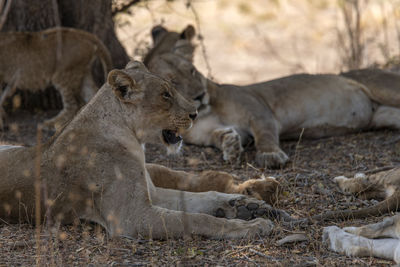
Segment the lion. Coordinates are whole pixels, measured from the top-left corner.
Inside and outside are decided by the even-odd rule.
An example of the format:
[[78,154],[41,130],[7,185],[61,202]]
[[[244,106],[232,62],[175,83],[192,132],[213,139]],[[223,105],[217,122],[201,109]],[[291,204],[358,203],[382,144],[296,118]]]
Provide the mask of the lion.
[[400,215],[396,215],[391,217],[386,218],[382,221],[374,224],[370,224],[359,227],[346,227],[342,229],[336,226],[325,227],[323,231],[323,242],[327,245],[330,250],[349,256],[368,257],[372,256],[394,261],[400,265]]
[[400,129],[400,75],[398,74],[376,69],[364,69],[339,75],[329,74],[298,74],[260,83],[242,86],[227,84],[219,84],[206,78],[197,71],[192,62],[194,48],[190,41],[196,33],[193,27],[189,26],[181,33],[169,31],[161,26],[155,26],[152,31],[154,46],[146,56],[144,61],[149,70],[171,81],[184,96],[195,101],[199,110],[199,115],[194,125],[184,136],[185,142],[204,146],[214,146],[222,150],[224,160],[235,162],[240,159],[244,144],[253,139],[257,151],[255,161],[259,167],[282,167],[289,159],[285,152],[279,146],[280,139],[319,138],[371,129],[386,127]]
[[[274,227],[271,219],[257,218],[264,215],[275,217],[284,214],[262,201],[237,194],[226,194],[213,191],[196,193],[163,188],[154,186],[150,174],[161,177],[168,181],[175,172],[166,168],[155,165],[146,165],[143,147],[145,143],[162,143],[171,150],[176,150],[182,141],[181,134],[191,127],[197,114],[195,105],[187,100],[166,80],[149,72],[141,62],[132,61],[123,69],[110,71],[106,82],[88,104],[47,143],[33,147],[7,147],[0,152],[0,219],[9,222],[31,221],[38,218],[43,220],[43,216],[50,216],[48,221],[64,223],[70,223],[78,219],[84,219],[100,224],[112,236],[146,237],[156,239],[176,238],[192,234],[213,238],[248,238],[268,235]],[[246,217],[255,220],[247,221],[236,218]],[[181,177],[190,175],[179,171]],[[34,217],[35,211],[39,216]]]
[[370,175],[366,175],[362,173],[355,174],[354,178],[350,179],[344,176],[335,177],[334,180],[345,194],[353,194],[364,199],[371,199],[382,200],[382,201],[372,206],[356,210],[345,210],[329,211],[325,213],[313,216],[308,219],[302,219],[290,222],[292,224],[298,224],[319,221],[346,220],[350,219],[363,218],[370,216],[379,216],[388,213],[398,211],[400,206],[400,167],[397,167],[390,170],[378,172]]
[[13,88],[35,91],[45,88],[51,84],[60,92],[63,103],[63,108],[57,116],[44,122],[44,127],[58,129],[75,115],[78,110],[94,96],[98,89],[92,78],[92,65],[96,57],[100,59],[106,77],[108,72],[112,67],[111,57],[108,50],[100,40],[94,35],[85,31],[69,28],[57,27],[37,32],[0,32],[0,86],[3,81],[9,85],[1,97],[0,106],[0,127],[3,128],[3,119],[5,115],[2,106],[7,96],[12,94]]

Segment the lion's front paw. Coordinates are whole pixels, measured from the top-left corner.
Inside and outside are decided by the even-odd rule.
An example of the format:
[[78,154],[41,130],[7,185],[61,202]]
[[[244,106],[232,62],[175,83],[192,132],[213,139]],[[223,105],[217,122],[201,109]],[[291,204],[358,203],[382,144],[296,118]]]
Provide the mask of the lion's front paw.
[[349,188],[345,185],[348,184],[349,184],[350,179],[344,176],[338,176],[333,179],[333,180],[338,186],[343,193],[349,194],[351,193]]
[[236,163],[240,160],[240,156],[243,150],[243,148],[241,144],[241,140],[240,136],[235,129],[231,128],[224,128],[226,129],[221,129],[220,137],[221,143],[221,147],[223,154],[223,159],[231,163]]
[[257,152],[256,157],[256,162],[260,167],[271,168],[275,168],[283,166],[288,160],[289,159],[287,155],[282,151],[277,151],[279,152]]
[[244,182],[238,186],[238,193],[260,200],[264,200],[267,204],[273,204],[276,202],[279,192],[279,182],[275,178],[271,177],[264,177],[263,175],[261,179],[251,179]]
[[260,217],[266,217],[270,219],[289,221],[293,219],[285,212],[281,210],[276,209],[272,207],[268,204],[263,201],[243,196],[232,198],[229,202],[229,207],[217,209],[216,214],[217,217],[222,217],[230,219],[237,218],[235,219],[249,220],[254,219]]

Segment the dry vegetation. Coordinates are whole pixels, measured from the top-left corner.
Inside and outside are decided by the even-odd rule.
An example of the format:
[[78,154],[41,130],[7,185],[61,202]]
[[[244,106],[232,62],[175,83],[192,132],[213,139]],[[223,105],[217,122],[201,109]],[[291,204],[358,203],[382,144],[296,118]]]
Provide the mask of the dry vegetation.
[[[274,232],[270,237],[251,240],[227,241],[206,240],[198,237],[188,240],[151,241],[138,239],[108,239],[104,230],[93,224],[81,221],[77,224],[58,228],[44,227],[41,233],[41,263],[51,265],[78,265],[85,264],[125,266],[155,264],[153,265],[189,264],[229,265],[246,264],[252,266],[279,265],[283,266],[294,265],[304,266],[315,265],[339,266],[360,265],[386,265],[392,262],[373,258],[350,258],[328,251],[321,243],[322,227],[327,224],[313,225],[306,228],[286,229],[278,224]],[[190,146],[185,146],[182,155],[167,157],[160,146],[147,145],[146,156],[148,161],[162,164],[175,169],[199,171],[205,169],[224,170],[235,174],[243,180],[264,175],[273,175],[281,182],[283,189],[281,200],[276,206],[299,218],[320,213],[327,210],[350,208],[355,209],[375,203],[343,195],[332,182],[332,178],[338,175],[374,170],[378,168],[400,164],[400,144],[398,132],[386,130],[315,140],[287,141],[282,144],[283,149],[292,159],[282,170],[265,170],[252,167],[255,150],[250,146],[240,167],[225,164],[221,158],[221,153],[215,149]],[[0,230],[0,262],[9,265],[27,265],[36,263],[37,251],[34,226],[29,225],[13,225],[3,224]],[[39,114],[34,117],[27,113],[19,112],[12,114],[11,118],[15,123],[13,129],[18,131],[10,131],[1,135],[0,140],[9,143],[35,144],[36,123],[53,114]],[[305,233],[309,241],[277,246],[276,241],[292,233]],[[337,222],[339,226],[376,221],[380,218],[369,218],[347,222]],[[45,138],[50,135],[45,132]]]
[[[336,72],[352,66],[364,66],[374,63],[392,62],[391,58],[400,52],[399,29],[395,24],[400,16],[399,1],[361,1],[355,7],[355,1],[293,0],[222,1],[197,1],[193,4],[198,15],[210,68],[206,67],[202,52],[199,48],[196,63],[203,71],[224,82],[250,83],[296,72]],[[288,229],[278,225],[270,237],[251,240],[225,241],[206,240],[196,236],[191,239],[159,241],[121,238],[109,239],[103,229],[93,224],[81,221],[69,226],[45,226],[40,233],[40,249],[36,246],[35,227],[26,224],[14,225],[2,224],[0,228],[0,265],[25,266],[37,263],[40,254],[40,264],[53,266],[86,265],[136,266],[145,265],[169,265],[182,264],[189,265],[312,266],[389,265],[393,262],[372,258],[350,258],[328,251],[321,243],[322,227],[327,224],[317,224],[304,228]],[[375,203],[343,195],[333,183],[332,178],[338,175],[348,175],[400,164],[400,143],[398,131],[385,130],[314,140],[296,140],[283,142],[282,147],[292,160],[283,168],[275,171],[253,168],[254,148],[249,147],[240,166],[227,165],[222,161],[220,152],[214,149],[191,146],[184,146],[182,155],[167,157],[163,149],[156,145],[148,145],[146,152],[147,161],[161,164],[178,170],[199,171],[204,169],[223,170],[236,174],[241,180],[262,176],[276,176],[284,189],[277,207],[286,210],[295,217],[304,217],[330,210],[349,208],[356,209]],[[151,26],[164,20],[167,27],[180,30],[188,23],[196,24],[193,10],[188,10],[183,1],[172,2],[156,1],[140,4],[132,9],[133,20],[124,15],[118,15],[120,37],[132,55],[144,54],[150,43],[148,37]],[[54,111],[31,114],[25,111],[14,111],[9,118],[12,123],[8,132],[0,132],[0,143],[32,145],[36,143],[36,124],[54,115]],[[292,233],[304,233],[309,240],[277,247],[276,241]],[[379,220],[379,217],[347,222],[337,222],[339,226],[356,225]],[[44,141],[52,134],[44,131]]]

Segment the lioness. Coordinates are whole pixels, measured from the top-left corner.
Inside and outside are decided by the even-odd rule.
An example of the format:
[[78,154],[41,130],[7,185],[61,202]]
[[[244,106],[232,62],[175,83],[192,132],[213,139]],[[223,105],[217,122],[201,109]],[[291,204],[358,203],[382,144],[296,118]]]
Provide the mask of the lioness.
[[325,242],[329,249],[348,256],[368,257],[372,256],[392,260],[399,264],[400,262],[400,215],[394,215],[396,216],[389,217],[380,222],[359,227],[346,227],[342,229],[336,226],[325,227],[323,231],[323,242]]
[[293,75],[261,83],[243,86],[216,83],[203,77],[195,68],[192,63],[194,47],[190,42],[195,34],[194,27],[188,26],[182,33],[170,32],[158,25],[152,31],[154,47],[145,58],[145,63],[151,71],[171,81],[183,95],[196,101],[199,109],[199,116],[194,125],[183,137],[186,142],[199,145],[214,146],[222,150],[224,159],[234,162],[238,159],[243,149],[242,144],[252,136],[257,150],[256,162],[259,166],[270,167],[280,166],[288,162],[288,157],[279,146],[279,138],[299,138],[300,134],[304,137],[317,138],[381,127],[392,127],[400,130],[400,75],[379,70],[362,70],[338,75],[322,74],[318,75],[302,74]]
[[[112,67],[111,57],[108,50],[100,40],[94,35],[85,31],[69,28],[52,28],[38,32],[0,32],[0,83],[7,83],[9,89],[17,87],[24,90],[38,91],[52,85],[60,92],[63,102],[63,109],[55,118],[45,121],[45,126],[50,128],[54,127],[59,128],[73,117],[80,107],[89,100],[96,93],[98,89],[93,80],[91,72],[92,64],[97,56],[100,60],[106,77],[108,72]],[[13,90],[6,90],[1,97],[0,106],[0,127],[2,129],[4,113],[2,106],[6,97]]]
[[[141,62],[131,62],[122,70],[114,70],[109,73],[107,81],[92,99],[52,140],[41,147],[10,147],[0,151],[0,214],[1,220],[10,221],[31,220],[35,209],[35,181],[41,181],[41,216],[51,216],[53,221],[68,223],[77,218],[85,219],[98,223],[104,227],[110,235],[140,236],[156,238],[180,237],[185,234],[197,234],[212,238],[241,238],[268,234],[274,226],[270,220],[259,218],[252,221],[232,220],[210,216],[216,215],[234,218],[246,212],[256,216],[275,210],[261,201],[240,195],[212,192],[194,193],[155,187],[149,175],[152,165],[146,166],[142,145],[147,142],[161,142],[172,149],[178,147],[182,139],[180,134],[191,126],[196,115],[196,107],[180,95],[168,81],[150,73]],[[172,172],[162,173],[162,167],[154,172],[161,171],[160,175],[170,180]]]
[[344,193],[357,195],[366,199],[371,199],[384,200],[375,205],[357,210],[345,210],[331,211],[311,217],[311,219],[301,220],[298,221],[299,223],[311,221],[322,221],[344,219],[364,218],[368,216],[377,216],[392,212],[398,211],[400,206],[400,167],[372,174],[368,176],[360,173],[355,175],[354,178],[349,179],[349,178],[343,176],[339,176],[333,179],[337,183]]

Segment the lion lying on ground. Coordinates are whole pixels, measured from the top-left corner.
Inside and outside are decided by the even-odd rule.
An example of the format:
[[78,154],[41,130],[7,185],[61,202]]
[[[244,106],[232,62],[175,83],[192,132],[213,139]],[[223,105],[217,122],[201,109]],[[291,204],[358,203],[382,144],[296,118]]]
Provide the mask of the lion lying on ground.
[[147,55],[144,62],[150,70],[171,81],[184,96],[196,101],[200,113],[193,127],[183,136],[186,142],[199,145],[214,146],[222,150],[224,159],[233,162],[238,160],[243,149],[242,145],[253,138],[257,149],[256,160],[257,166],[274,167],[280,166],[288,162],[288,157],[279,146],[279,138],[300,138],[298,137],[318,138],[375,128],[388,127],[400,129],[400,75],[380,70],[362,70],[335,75],[325,74],[317,75],[303,74],[293,75],[266,82],[243,86],[219,84],[205,78],[196,70],[192,63],[194,47],[190,42],[195,34],[193,26],[188,26],[182,33],[170,32],[158,25],[152,31],[154,47]]
[[80,30],[68,28],[52,28],[38,32],[0,32],[0,87],[2,82],[7,83],[9,88],[1,95],[0,106],[0,128],[3,128],[3,118],[5,114],[2,108],[5,99],[16,87],[25,90],[37,91],[52,85],[60,92],[63,102],[63,109],[56,117],[46,121],[45,126],[59,128],[73,117],[79,109],[96,93],[98,89],[93,80],[91,72],[92,64],[97,57],[101,61],[105,76],[112,66],[110,54],[102,42],[93,34]]
[[[184,98],[165,80],[148,72],[141,62],[130,62],[124,70],[114,70],[109,73],[107,82],[84,108],[51,141],[40,147],[9,147],[0,151],[0,219],[11,222],[32,221],[35,211],[35,183],[40,176],[41,202],[40,217],[50,216],[52,222],[70,223],[77,218],[89,220],[98,223],[104,227],[110,235],[140,236],[158,238],[180,237],[186,234],[196,234],[212,238],[241,238],[267,235],[273,227],[272,221],[260,218],[250,221],[226,218],[254,218],[264,215],[279,216],[284,213],[272,208],[264,202],[241,195],[212,192],[193,193],[162,188],[154,186],[149,173],[163,178],[166,185],[176,172],[154,165],[145,165],[145,157],[142,145],[147,142],[161,142],[171,149],[178,148],[182,139],[180,134],[191,126],[196,114],[196,107]],[[187,174],[179,172],[181,178]]]
[[329,249],[348,256],[359,256],[357,257],[372,256],[390,260],[394,260],[398,264],[400,264],[400,215],[386,218],[382,221],[378,223],[366,225],[361,227],[346,227],[342,229],[336,226],[325,227],[323,231],[323,242],[325,242]]
[[310,219],[303,219],[296,222],[290,222],[292,224],[316,221],[340,220],[341,219],[345,220],[349,219],[362,218],[369,216],[378,216],[398,211],[400,206],[400,167],[386,171],[378,172],[378,173],[367,176],[363,174],[356,174],[355,177],[350,179],[343,176],[336,177],[334,180],[344,193],[357,195],[365,199],[371,199],[384,200],[375,205],[357,210],[345,210],[331,211],[311,217]]

